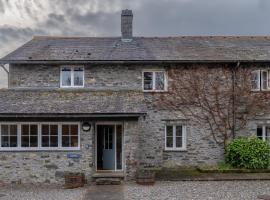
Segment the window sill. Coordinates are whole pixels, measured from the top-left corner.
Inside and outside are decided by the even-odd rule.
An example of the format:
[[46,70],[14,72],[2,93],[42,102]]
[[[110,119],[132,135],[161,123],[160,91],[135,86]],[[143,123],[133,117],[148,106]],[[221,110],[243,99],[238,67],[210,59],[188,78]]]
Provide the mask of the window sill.
[[84,86],[60,86],[61,89],[73,89],[80,88],[84,88]]
[[187,152],[187,149],[185,148],[181,148],[183,149],[165,149],[164,152]]
[[148,93],[166,93],[169,91],[165,90],[143,90],[143,92]]
[[42,152],[46,151],[53,152],[63,152],[76,151],[80,151],[80,148],[0,148],[0,152]]
[[261,89],[259,90],[250,90],[253,92],[270,92],[270,89],[266,89],[262,90]]

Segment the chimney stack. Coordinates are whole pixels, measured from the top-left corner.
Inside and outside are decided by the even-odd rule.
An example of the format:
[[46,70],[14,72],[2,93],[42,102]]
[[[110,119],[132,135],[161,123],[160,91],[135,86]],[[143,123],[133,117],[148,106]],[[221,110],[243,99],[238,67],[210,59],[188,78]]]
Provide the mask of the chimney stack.
[[122,10],[121,19],[121,29],[122,37],[122,41],[128,42],[132,41],[132,25],[133,17],[132,10],[131,10],[125,9],[127,10]]

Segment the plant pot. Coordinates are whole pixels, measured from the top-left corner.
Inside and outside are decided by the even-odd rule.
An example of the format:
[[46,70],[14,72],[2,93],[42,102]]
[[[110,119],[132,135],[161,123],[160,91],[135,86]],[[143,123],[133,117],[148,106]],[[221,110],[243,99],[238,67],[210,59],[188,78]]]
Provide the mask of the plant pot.
[[137,184],[144,185],[154,185],[155,183],[155,173],[151,171],[141,171],[139,172],[138,173],[136,179]]
[[64,187],[67,189],[71,189],[81,187],[83,187],[85,183],[85,175],[83,174],[67,174],[69,175],[65,175],[65,183]]

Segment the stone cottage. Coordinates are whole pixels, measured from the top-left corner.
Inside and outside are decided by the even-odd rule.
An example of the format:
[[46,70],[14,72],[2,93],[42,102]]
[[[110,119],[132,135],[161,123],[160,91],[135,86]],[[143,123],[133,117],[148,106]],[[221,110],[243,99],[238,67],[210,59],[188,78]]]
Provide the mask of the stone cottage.
[[[131,10],[123,10],[121,16],[121,37],[57,37],[37,36],[0,60],[2,67],[9,65],[8,80],[8,89],[0,89],[0,180],[7,182],[41,182],[54,183],[61,182],[65,172],[83,172],[89,181],[94,177],[108,174],[114,174],[127,180],[134,178],[136,171],[142,168],[155,168],[181,166],[194,166],[202,164],[214,164],[223,159],[223,148],[214,142],[210,137],[205,137],[210,133],[207,128],[186,117],[177,109],[173,110],[155,106],[155,102],[160,100],[162,94],[170,94],[174,80],[171,75],[171,69],[180,71],[189,67],[222,68],[226,66],[235,66],[240,63],[244,66],[248,66],[256,71],[252,73],[253,89],[259,92],[270,89],[270,80],[268,69],[270,62],[270,37],[194,37],[190,36],[176,37],[134,37],[132,29],[133,14]],[[265,140],[270,140],[270,118],[264,115],[260,121],[256,120],[250,121],[244,131],[258,136]]]

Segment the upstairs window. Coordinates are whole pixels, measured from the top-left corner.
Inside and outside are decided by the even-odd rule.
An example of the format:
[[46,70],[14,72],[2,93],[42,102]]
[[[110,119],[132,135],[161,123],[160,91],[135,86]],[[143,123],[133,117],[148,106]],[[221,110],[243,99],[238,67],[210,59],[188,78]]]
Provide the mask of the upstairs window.
[[256,91],[265,90],[269,90],[270,88],[270,74],[269,70],[256,70],[251,73],[251,84],[252,90]]
[[71,66],[66,66],[61,68],[61,87],[84,87],[84,69],[83,67]]
[[166,75],[164,71],[144,71],[143,74],[143,90],[146,91],[165,91],[166,89]]

